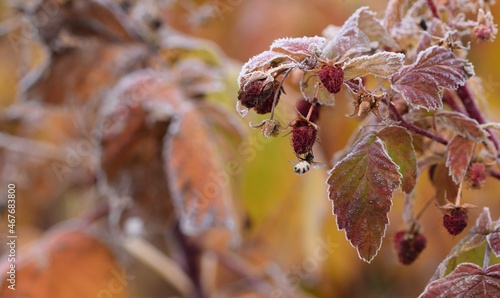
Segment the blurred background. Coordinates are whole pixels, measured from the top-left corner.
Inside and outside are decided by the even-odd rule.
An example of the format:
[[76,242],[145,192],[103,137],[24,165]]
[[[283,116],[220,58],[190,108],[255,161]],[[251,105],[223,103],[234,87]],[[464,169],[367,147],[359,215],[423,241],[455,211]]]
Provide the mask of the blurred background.
[[[250,115],[242,121],[234,109],[238,88],[236,80],[241,65],[253,56],[265,50],[277,38],[321,35],[322,30],[330,24],[340,26],[359,7],[368,6],[382,17],[386,1],[283,0],[269,1],[117,1],[107,6],[123,9],[121,13],[93,7],[84,1],[48,0],[44,18],[18,21],[19,7],[36,10],[36,1],[1,1],[0,74],[0,227],[1,241],[6,243],[7,226],[6,187],[10,182],[16,184],[17,292],[9,291],[2,276],[0,297],[183,297],[187,295],[215,297],[416,297],[423,290],[439,264],[470,227],[484,206],[488,206],[494,220],[500,217],[499,181],[488,179],[482,191],[465,190],[463,201],[480,207],[470,212],[469,228],[454,238],[443,229],[441,212],[432,205],[421,217],[423,232],[427,238],[427,247],[413,265],[399,265],[393,249],[392,237],[402,226],[403,194],[398,191],[394,199],[387,231],[382,248],[371,264],[363,262],[337,227],[326,192],[326,169],[311,170],[307,175],[297,176],[289,160],[295,160],[288,135],[264,140],[259,131],[248,128],[248,121],[259,122],[264,117]],[[165,94],[194,102],[198,114],[217,122],[223,132],[214,132],[194,120],[191,127],[180,125],[179,129],[207,142],[197,143],[198,148],[210,148],[210,141],[226,135],[223,145],[205,153],[225,151],[226,145],[244,149],[218,154],[214,160],[236,160],[240,170],[230,175],[227,194],[234,209],[238,236],[217,229],[209,229],[194,237],[184,236],[174,214],[177,194],[185,195],[191,184],[179,185],[169,179],[191,175],[203,177],[212,157],[187,149],[185,155],[177,153],[194,145],[182,138],[164,143],[163,137],[172,123],[171,118],[150,111],[148,104],[159,107]],[[335,107],[321,109],[320,142],[315,149],[316,160],[328,163],[336,152],[344,147],[362,119],[344,117],[352,110],[348,100],[338,96]],[[469,57],[484,85],[486,101],[479,103],[491,121],[500,120],[500,44],[498,39],[492,43],[473,44]],[[135,104],[123,115],[110,103],[110,89],[116,98],[127,98],[127,84],[141,87],[149,75],[120,82],[128,73],[161,64],[155,71],[168,73],[164,85],[146,91],[145,104]],[[425,172],[419,179],[415,199],[416,210],[420,210],[435,193]],[[300,97],[298,90],[288,89],[277,116],[287,123],[293,116],[295,103]],[[113,119],[112,131],[92,138],[93,128],[106,119]],[[86,30],[78,21],[86,18],[97,28],[107,26],[108,31]],[[175,28],[175,34],[167,32],[165,42],[148,32]],[[197,107],[202,100],[218,105],[223,112]],[[227,228],[226,214],[215,212],[215,216]],[[122,14],[142,23],[120,23]],[[131,27],[135,24],[143,41],[138,43]],[[48,65],[47,47],[57,53]],[[4,254],[0,262],[3,275],[8,265]],[[183,70],[181,62],[200,60],[200,65],[191,63]],[[165,103],[176,110],[179,101],[172,100]],[[500,6],[493,6],[493,16],[500,16]],[[74,11],[66,11],[69,2],[75,2]],[[222,194],[213,202],[223,205]],[[239,238],[240,246],[233,246],[234,237]],[[191,86],[200,87],[200,93],[192,91]],[[9,252],[2,243],[0,253]],[[183,74],[193,80],[183,82]],[[108,17],[111,11],[118,22]],[[208,88],[203,82],[212,82]]]

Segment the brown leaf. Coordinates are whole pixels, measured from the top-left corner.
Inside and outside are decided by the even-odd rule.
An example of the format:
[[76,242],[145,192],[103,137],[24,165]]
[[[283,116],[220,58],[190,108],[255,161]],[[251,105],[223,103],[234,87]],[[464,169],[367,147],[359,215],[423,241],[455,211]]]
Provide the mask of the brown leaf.
[[9,284],[6,274],[10,269],[7,259],[2,260],[1,271],[2,288],[0,290],[0,296],[7,298],[12,297],[48,298],[89,297],[103,296],[110,293],[115,297],[126,297],[126,287],[131,278],[125,274],[108,247],[93,237],[81,231],[59,229],[52,232],[31,246],[28,251],[18,253],[18,258],[15,263],[16,279],[16,290],[14,291],[8,288]]
[[446,165],[449,169],[449,173],[455,183],[459,184],[465,176],[474,152],[475,147],[476,143],[470,140],[459,135],[456,135],[449,143],[447,147],[447,156]]
[[440,163],[442,164],[437,164],[432,172],[432,182],[436,190],[436,198],[435,198],[437,206],[444,206],[450,202],[454,202],[457,195],[459,186],[455,184],[452,178],[449,174],[449,170],[444,163]]
[[147,53],[147,47],[143,45],[131,45],[126,46],[116,45],[94,45],[83,48],[73,49],[53,55],[48,65],[39,73],[32,73],[21,80],[21,98],[50,104],[81,105],[92,101],[99,104],[102,99],[102,95],[116,83],[121,76],[137,68]]
[[224,227],[233,232],[237,230],[230,185],[232,173],[231,164],[225,161],[218,145],[214,140],[214,132],[201,110],[194,105],[186,102],[181,113],[170,126],[163,150],[164,164],[175,208],[181,224],[182,231],[189,235],[197,235],[208,230],[213,227]]

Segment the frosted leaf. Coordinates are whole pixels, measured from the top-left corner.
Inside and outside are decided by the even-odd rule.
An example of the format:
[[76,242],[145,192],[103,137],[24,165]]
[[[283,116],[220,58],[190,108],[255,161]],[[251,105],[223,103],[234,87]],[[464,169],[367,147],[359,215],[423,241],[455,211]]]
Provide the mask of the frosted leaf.
[[339,31],[337,35],[335,35],[334,39],[325,42],[322,55],[330,59],[336,58],[341,59],[348,56],[369,51],[371,49],[370,45],[370,41],[367,35],[358,29],[358,23],[361,13],[368,8],[366,7],[361,7],[346,21]]
[[367,135],[358,140],[351,150],[349,154],[340,160],[329,173],[329,177],[327,181],[329,198],[332,202],[334,213],[337,217],[337,225],[340,230],[345,230],[347,239],[357,249],[359,257],[369,263],[376,255],[380,249],[389,219],[387,215],[391,208],[393,192],[399,187],[401,176],[398,171],[399,167],[391,159],[388,155],[381,140],[373,135]]
[[369,39],[373,41],[377,41],[381,44],[390,48],[395,51],[400,49],[398,43],[394,40],[386,29],[382,24],[381,20],[375,19],[376,13],[369,10],[361,10],[358,22],[359,28],[363,33],[367,35]]
[[326,40],[324,37],[315,36],[313,37],[304,37],[299,38],[283,38],[275,40],[271,45],[270,49],[274,51],[284,51],[292,54],[299,55],[308,55],[313,54],[309,50],[313,44],[317,47],[322,47]]
[[400,70],[403,66],[405,57],[404,54],[389,52],[379,52],[373,55],[368,56],[368,55],[358,57],[351,59],[345,63],[343,67],[344,71],[344,80],[349,80],[367,75],[372,75],[385,78],[389,77]]
[[415,62],[411,65],[403,67],[400,71],[391,77],[392,89],[401,94],[406,101],[416,108],[433,109],[442,108],[442,101],[439,93],[442,88],[457,89],[459,86],[464,85],[469,76],[466,67],[468,64],[465,60],[458,58],[449,50],[442,47],[432,46],[419,54]]
[[258,70],[262,70],[267,65],[282,63],[286,61],[293,61],[292,57],[286,54],[272,51],[265,51],[248,60],[243,66],[238,77],[238,82],[240,87],[243,82],[243,78],[253,71]]
[[500,265],[493,265],[484,270],[480,267],[471,263],[462,263],[452,272],[447,276],[441,279],[436,280],[429,284],[427,286],[424,292],[419,297],[423,298],[438,297],[486,297],[499,297],[500,281]]
[[466,173],[473,155],[475,146],[476,143],[470,140],[459,135],[457,135],[450,141],[447,147],[447,156],[446,165],[449,169],[449,173],[455,183],[458,184],[462,181]]
[[486,139],[487,135],[485,131],[481,128],[479,123],[474,119],[472,119],[458,112],[443,111],[436,114],[436,119],[455,131],[462,136],[476,142],[480,142]]

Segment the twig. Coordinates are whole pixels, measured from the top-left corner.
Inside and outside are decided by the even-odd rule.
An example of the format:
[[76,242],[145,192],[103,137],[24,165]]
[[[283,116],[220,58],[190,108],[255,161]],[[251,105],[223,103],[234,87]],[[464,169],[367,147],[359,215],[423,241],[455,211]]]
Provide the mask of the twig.
[[[465,85],[459,87],[456,92],[462,102],[470,117],[476,120],[480,124],[486,123],[486,119],[480,110],[476,102],[473,98],[467,86]],[[497,151],[500,147],[500,144],[498,140],[491,130],[487,129],[489,134],[489,138],[493,143]]]
[[428,4],[430,11],[431,9],[432,14],[435,18],[440,19],[437,8],[435,5],[434,1],[432,0],[427,0],[427,6]]
[[390,103],[388,105],[391,113],[396,119],[400,124],[403,128],[404,127],[413,132],[427,137],[440,143],[444,145],[445,145],[449,144],[447,140],[439,136],[421,128],[412,124],[407,122],[401,115],[395,106]]
[[34,141],[30,139],[14,136],[1,132],[0,133],[0,147],[11,151],[32,156],[38,157],[44,159],[54,160],[65,161],[65,154],[63,150],[57,146],[51,144],[46,142]]

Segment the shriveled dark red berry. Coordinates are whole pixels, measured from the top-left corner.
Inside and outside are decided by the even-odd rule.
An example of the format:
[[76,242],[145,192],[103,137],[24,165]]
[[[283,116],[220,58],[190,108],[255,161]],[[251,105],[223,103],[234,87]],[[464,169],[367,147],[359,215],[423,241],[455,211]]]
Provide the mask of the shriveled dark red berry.
[[[307,116],[311,106],[311,102],[310,104],[308,100],[301,99],[297,102],[296,107],[297,111],[304,117],[308,117]],[[316,123],[319,118],[320,105],[316,104],[313,109],[311,115],[309,119],[312,122]]]
[[476,162],[471,164],[467,173],[467,179],[468,185],[472,188],[476,189],[481,188],[481,187],[486,179],[486,166],[482,163]]
[[259,114],[266,114],[271,112],[274,100],[276,93],[278,93],[276,101],[276,104],[278,104],[281,93],[281,90],[279,82],[275,81],[274,83],[270,84],[271,86],[271,92],[267,98],[263,101],[256,105],[255,104],[254,110]]
[[344,77],[344,73],[342,68],[334,66],[324,65],[319,73],[319,77],[321,82],[327,90],[331,93],[337,93],[340,91],[343,81]]
[[[281,93],[279,86],[279,82],[275,81],[271,83],[264,84],[264,80],[257,80],[250,83],[243,88],[240,89],[238,93],[238,99],[242,105],[248,108],[254,108],[256,112],[260,114],[264,114],[269,113],[272,109],[274,98],[277,92]],[[278,102],[280,94],[278,94],[277,102]]]
[[298,154],[305,154],[310,152],[316,140],[317,134],[317,127],[310,123],[304,119],[297,119],[292,126],[292,136],[291,141],[294,152]]
[[399,262],[405,265],[408,265],[414,262],[421,252],[425,249],[427,241],[424,235],[417,232],[413,233],[414,232],[402,231],[398,231],[394,237],[394,246],[397,253]]
[[443,224],[449,233],[454,236],[459,234],[466,228],[468,220],[468,214],[466,208],[457,207],[450,210],[449,214],[445,214],[443,218]]
[[262,103],[269,97],[272,92],[271,84],[264,85],[264,80],[258,80],[250,83],[244,87],[241,88],[238,93],[238,100],[240,100],[242,105],[248,108],[252,108]]

